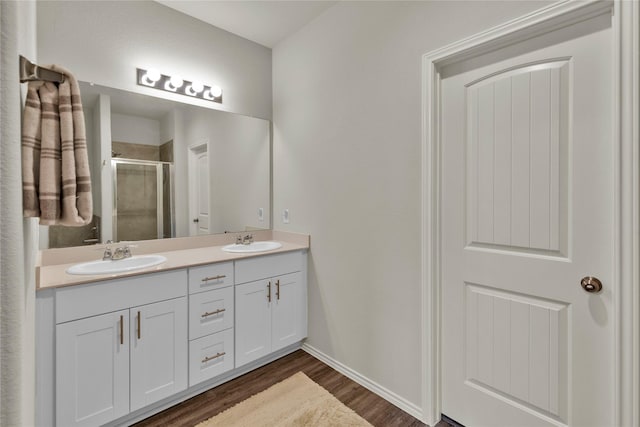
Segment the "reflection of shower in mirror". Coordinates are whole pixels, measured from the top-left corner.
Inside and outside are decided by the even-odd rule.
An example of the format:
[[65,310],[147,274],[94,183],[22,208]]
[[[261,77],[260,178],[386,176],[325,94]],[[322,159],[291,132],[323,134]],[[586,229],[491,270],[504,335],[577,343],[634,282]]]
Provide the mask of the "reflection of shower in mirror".
[[173,205],[173,187],[172,183],[173,167],[171,163],[158,161],[125,159],[112,159],[113,195],[113,226],[112,235],[114,241],[133,241],[175,237],[175,227]]

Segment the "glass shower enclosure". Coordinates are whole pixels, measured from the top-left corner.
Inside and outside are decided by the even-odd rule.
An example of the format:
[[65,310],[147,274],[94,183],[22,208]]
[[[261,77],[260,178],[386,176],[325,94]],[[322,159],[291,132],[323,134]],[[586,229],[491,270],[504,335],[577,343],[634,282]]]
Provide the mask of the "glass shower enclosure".
[[166,162],[117,158],[111,159],[113,183],[113,241],[131,241],[167,238],[175,236],[173,172],[173,164]]

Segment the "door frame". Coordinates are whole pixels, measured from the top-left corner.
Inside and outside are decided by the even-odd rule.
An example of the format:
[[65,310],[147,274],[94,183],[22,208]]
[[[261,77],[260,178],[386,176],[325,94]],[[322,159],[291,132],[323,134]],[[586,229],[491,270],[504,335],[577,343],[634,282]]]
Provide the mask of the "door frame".
[[204,138],[193,144],[188,146],[188,168],[187,172],[188,192],[188,206],[189,236],[197,236],[197,226],[196,229],[196,234],[192,234],[193,228],[193,215],[197,210],[196,199],[197,195],[194,192],[194,185],[196,179],[191,172],[195,170],[196,155],[203,151],[206,151],[209,165],[207,169],[209,188],[209,195],[208,199],[209,209],[209,221],[208,228],[211,229],[212,219],[211,204],[212,206],[211,193],[211,184],[210,180],[211,176],[211,159],[210,142],[208,138]]
[[423,421],[432,426],[440,420],[441,410],[441,223],[440,215],[442,162],[441,164],[441,70],[446,66],[591,18],[605,14],[612,14],[614,60],[612,64],[614,80],[613,119],[614,169],[618,172],[614,178],[614,248],[613,261],[615,298],[613,302],[615,347],[614,409],[616,425],[640,425],[640,412],[636,404],[640,398],[640,285],[640,257],[639,240],[640,218],[640,157],[639,138],[640,94],[639,47],[640,6],[638,2],[621,0],[584,2],[572,0],[564,0],[470,37],[422,55],[422,134],[421,173],[422,199],[421,226],[422,355],[422,401]]

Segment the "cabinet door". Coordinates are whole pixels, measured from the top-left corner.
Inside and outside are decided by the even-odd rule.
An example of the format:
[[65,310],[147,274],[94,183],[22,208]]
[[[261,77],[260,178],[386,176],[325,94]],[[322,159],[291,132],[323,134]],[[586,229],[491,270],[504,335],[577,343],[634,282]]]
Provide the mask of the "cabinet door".
[[277,277],[271,280],[274,287],[274,291],[272,301],[272,332],[271,351],[275,351],[302,340],[306,334],[303,334],[304,319],[302,318],[305,311],[303,306],[306,302],[302,299],[301,288],[301,274],[298,272]]
[[101,425],[129,413],[129,341],[127,336],[129,320],[129,310],[124,310],[56,325],[56,426],[92,426]]
[[269,299],[272,300],[275,290],[271,280],[261,280],[240,285],[235,287],[236,297],[236,368],[264,356],[271,352],[271,316]]
[[169,300],[130,309],[131,325],[131,371],[130,375],[131,395],[131,412],[183,390],[187,387],[188,371],[187,308],[186,297]]

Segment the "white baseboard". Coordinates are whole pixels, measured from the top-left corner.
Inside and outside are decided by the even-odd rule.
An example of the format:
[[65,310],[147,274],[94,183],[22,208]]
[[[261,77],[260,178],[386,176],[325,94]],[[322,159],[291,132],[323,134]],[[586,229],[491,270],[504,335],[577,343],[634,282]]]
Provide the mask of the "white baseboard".
[[352,380],[386,400],[390,403],[421,421],[423,420],[423,416],[422,409],[417,405],[412,403],[398,395],[357,372],[315,348],[307,343],[303,343],[302,350],[303,350]]

